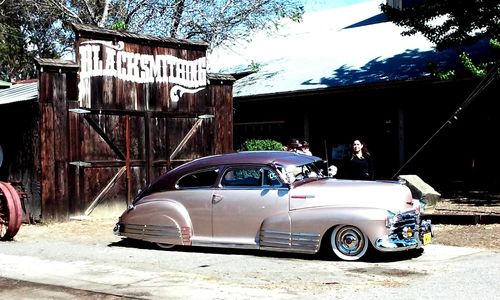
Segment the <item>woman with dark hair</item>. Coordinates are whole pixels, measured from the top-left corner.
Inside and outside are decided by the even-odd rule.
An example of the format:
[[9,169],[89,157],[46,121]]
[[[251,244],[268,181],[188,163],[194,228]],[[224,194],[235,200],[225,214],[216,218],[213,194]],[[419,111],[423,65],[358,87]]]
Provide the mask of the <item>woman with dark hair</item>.
[[343,177],[347,179],[362,180],[374,180],[374,173],[373,162],[370,154],[366,145],[359,139],[355,139],[353,142],[351,150],[352,150],[351,156],[346,158],[343,165]]

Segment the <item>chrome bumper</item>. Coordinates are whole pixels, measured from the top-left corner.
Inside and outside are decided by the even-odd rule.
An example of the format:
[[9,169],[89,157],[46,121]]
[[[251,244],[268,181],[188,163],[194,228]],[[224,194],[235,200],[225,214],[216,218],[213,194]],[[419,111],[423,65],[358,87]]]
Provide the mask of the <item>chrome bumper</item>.
[[389,252],[402,251],[421,248],[423,245],[423,238],[424,234],[429,233],[433,236],[432,224],[430,220],[422,220],[419,225],[411,224],[406,225],[406,229],[411,229],[412,233],[413,233],[411,237],[404,237],[403,230],[400,228],[392,228],[389,234],[381,237],[376,240],[374,247],[378,250],[384,252]]
[[380,251],[385,252],[401,251],[419,248],[421,247],[420,241],[416,238],[404,239],[400,239],[390,238],[387,236],[378,239],[375,244],[375,248]]
[[121,236],[120,229],[121,225],[120,223],[116,223],[114,228],[113,231],[114,235]]

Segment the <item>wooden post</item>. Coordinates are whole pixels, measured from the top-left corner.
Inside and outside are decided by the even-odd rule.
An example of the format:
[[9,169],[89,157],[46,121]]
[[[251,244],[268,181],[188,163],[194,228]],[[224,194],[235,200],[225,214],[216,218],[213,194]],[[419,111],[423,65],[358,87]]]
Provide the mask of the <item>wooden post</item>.
[[125,148],[126,155],[125,153],[126,159],[126,173],[127,199],[127,204],[128,206],[131,202],[132,197],[131,194],[131,177],[130,150],[130,116],[126,114],[125,119],[125,132],[126,138],[125,136],[126,142]]

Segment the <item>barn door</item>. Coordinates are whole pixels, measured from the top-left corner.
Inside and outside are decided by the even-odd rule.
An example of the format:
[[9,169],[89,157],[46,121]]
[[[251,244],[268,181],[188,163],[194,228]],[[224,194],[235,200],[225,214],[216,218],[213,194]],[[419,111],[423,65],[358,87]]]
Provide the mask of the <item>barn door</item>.
[[131,202],[139,189],[164,172],[184,162],[213,153],[213,122],[210,115],[128,111],[76,109],[70,109],[70,132],[69,136],[70,158],[70,174],[69,183],[71,195],[75,196],[70,202],[70,212],[89,215],[99,203],[125,205]]

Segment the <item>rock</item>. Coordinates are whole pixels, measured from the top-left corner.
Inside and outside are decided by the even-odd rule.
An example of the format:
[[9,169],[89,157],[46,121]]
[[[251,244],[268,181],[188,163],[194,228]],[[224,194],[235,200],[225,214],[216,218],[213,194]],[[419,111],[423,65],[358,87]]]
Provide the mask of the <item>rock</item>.
[[401,175],[397,177],[406,181],[406,185],[410,188],[412,195],[413,199],[423,199],[426,203],[425,210],[431,210],[435,207],[437,202],[441,199],[441,194],[436,191],[428,184],[422,180],[419,176],[415,175]]

